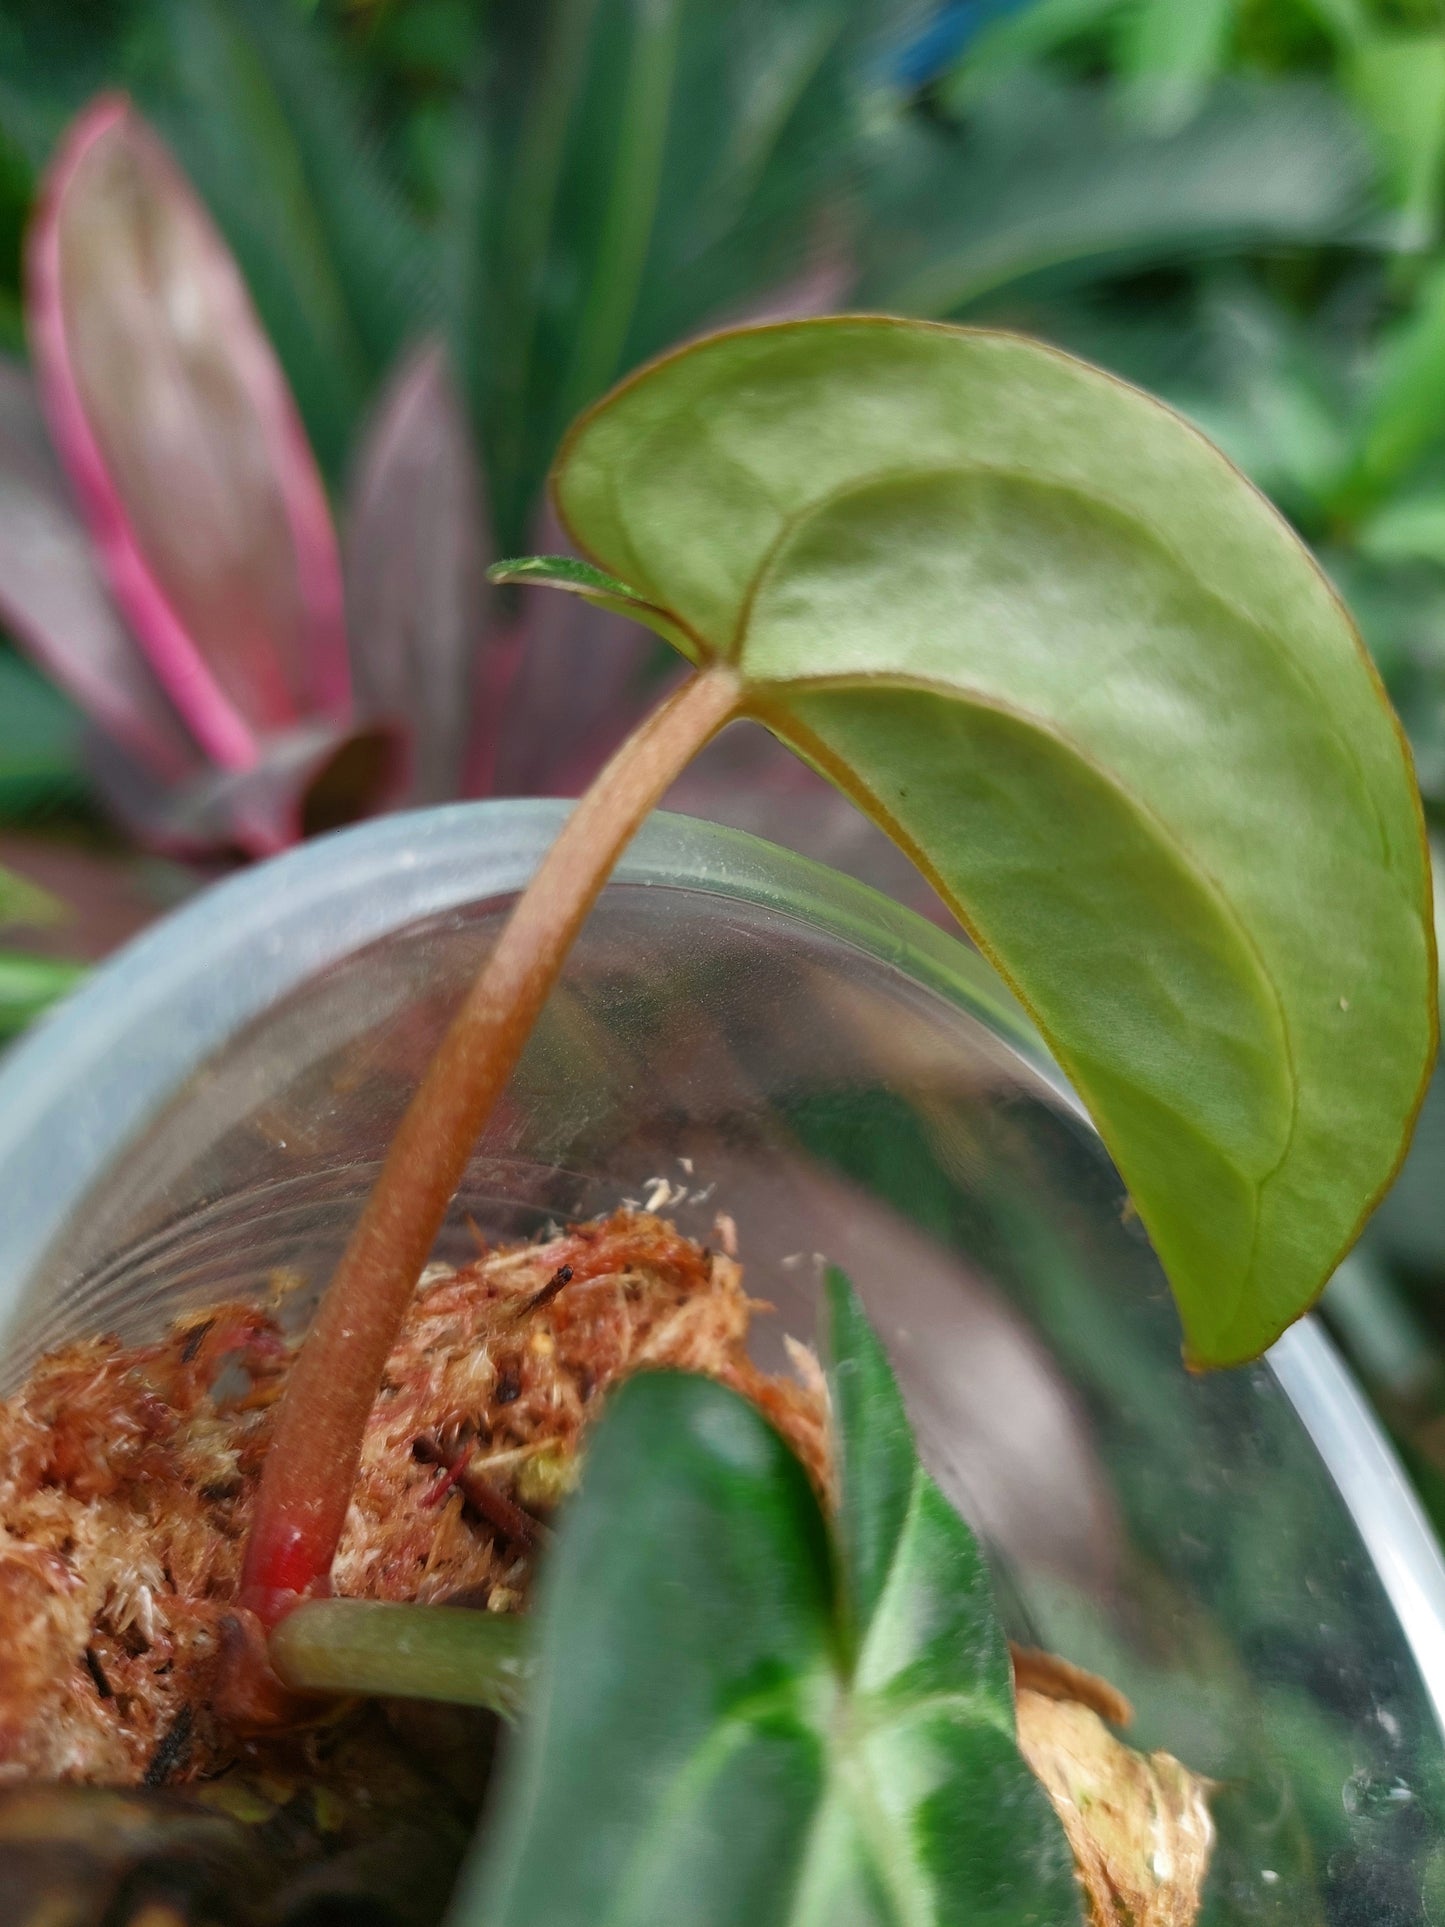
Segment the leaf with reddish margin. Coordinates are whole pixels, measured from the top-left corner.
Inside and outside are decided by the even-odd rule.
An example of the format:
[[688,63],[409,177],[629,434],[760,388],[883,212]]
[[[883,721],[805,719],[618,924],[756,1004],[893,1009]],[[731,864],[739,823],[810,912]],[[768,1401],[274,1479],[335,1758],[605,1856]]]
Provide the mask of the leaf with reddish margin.
[[405,792],[409,767],[408,747],[401,732],[385,724],[355,726],[323,720],[305,722],[261,740],[255,761],[244,771],[208,768],[184,785],[164,785],[107,740],[97,739],[88,744],[91,773],[111,808],[134,837],[150,847],[179,856],[194,856],[225,847],[259,858],[275,854],[302,839],[399,805]]
[[63,478],[53,459],[28,374],[15,364],[0,362],[0,618],[28,654],[109,734],[160,781],[180,781],[200,768],[200,757],[150,665],[121,622],[99,577],[92,547],[69,502]]
[[1307,551],[1217,452],[1179,417],[1100,372],[1025,339],[861,315],[730,332],[666,357],[626,381],[573,426],[554,470],[555,501],[593,575],[538,558],[525,575],[639,614],[701,663],[723,663],[743,686],[741,707],[826,773],[912,855],[1017,990],[1095,1118],[1174,1286],[1193,1363],[1232,1364],[1258,1353],[1311,1304],[1398,1169],[1436,1050],[1436,963],[1421,809],[1405,742],[1356,633]]
[[286,385],[229,251],[165,149],[122,97],[94,101],[74,124],[47,176],[27,255],[27,316],[44,409],[118,603],[170,696],[207,754],[226,768],[245,769],[258,759],[258,739],[310,717],[343,720],[351,709],[339,563],[326,495]]
[[471,717],[473,673],[486,617],[486,524],[481,480],[468,422],[440,341],[429,339],[408,355],[387,385],[363,440],[351,486],[345,533],[347,608],[358,708],[366,716],[404,721],[412,737],[412,777],[407,800],[416,804],[448,800],[458,792]]

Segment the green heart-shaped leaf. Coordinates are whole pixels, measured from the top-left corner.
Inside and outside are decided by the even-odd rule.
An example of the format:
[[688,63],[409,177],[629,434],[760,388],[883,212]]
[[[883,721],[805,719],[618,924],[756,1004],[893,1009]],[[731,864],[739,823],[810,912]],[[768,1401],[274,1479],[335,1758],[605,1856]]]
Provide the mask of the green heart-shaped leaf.
[[1312,1301],[1398,1167],[1435,1047],[1434,957],[1422,816],[1404,741],[1349,619],[1311,558],[1275,512],[1197,432],[1153,400],[1066,356],[1018,338],[887,319],[848,317],[721,334],[647,368],[580,419],[558,460],[556,499],[578,547],[618,581],[606,586],[698,661],[729,661],[743,682],[743,707],[840,784],[914,856],[1027,1005],[1105,1136],[1173,1284],[1194,1361],[1225,1364],[1257,1353]]
[[1081,1901],[1064,1832],[1015,1745],[1011,1669],[977,1544],[920,1465],[887,1362],[844,1281],[830,1280],[833,1402],[842,1491],[835,1539],[798,1463],[752,1404],[706,1379],[666,1373],[640,1375],[611,1396],[546,1571],[534,1696],[483,1858],[456,1909],[457,1927],[673,1927],[1061,1927],[1081,1921]]

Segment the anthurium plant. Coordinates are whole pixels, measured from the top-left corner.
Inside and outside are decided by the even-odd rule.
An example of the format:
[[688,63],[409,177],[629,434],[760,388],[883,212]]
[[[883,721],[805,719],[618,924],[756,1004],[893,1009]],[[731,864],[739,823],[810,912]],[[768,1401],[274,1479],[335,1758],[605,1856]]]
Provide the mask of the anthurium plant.
[[[1112,1152],[1175,1291],[1189,1366],[1227,1366],[1256,1355],[1311,1304],[1400,1164],[1436,1047],[1436,996],[1428,857],[1408,751],[1345,610],[1288,526],[1193,428],[1142,393],[1029,340],[880,317],[847,316],[738,330],[702,340],[644,369],[580,418],[556,462],[554,502],[579,554],[500,564],[499,581],[571,593],[650,625],[685,657],[691,671],[616,754],[580,802],[506,924],[419,1087],[285,1386],[252,1508],[223,1700],[254,1728],[296,1719],[299,1692],[427,1693],[522,1711],[523,1734],[457,1917],[467,1922],[990,1922],[1106,1921],[1085,1864],[1020,1754],[1007,1660],[976,1545],[918,1465],[887,1366],[841,1280],[830,1294],[831,1465],[804,1467],[736,1390],[669,1374],[641,1378],[611,1395],[545,1570],[536,1640],[486,1614],[326,1598],[379,1384],[468,1156],[609,873],[641,822],[700,748],[737,717],[759,721],[854,800],[913,857],[1035,1018]],[[1198,1846],[1203,1825],[1182,1793],[1176,1829]],[[1192,1901],[1161,1910],[1127,1917],[1188,1922]]]
[[724,333],[653,365],[581,418],[555,470],[556,504],[586,561],[517,561],[500,572],[625,608],[677,645],[696,672],[626,743],[580,803],[482,971],[411,1107],[294,1373],[250,1544],[247,1595],[268,1620],[324,1581],[345,1514],[363,1423],[401,1318],[468,1156],[585,916],[630,837],[693,754],[735,716],[754,715],[836,781],[913,853],[1030,1010],[1093,1114],[1172,1280],[1192,1362],[1219,1366],[1254,1356],[1312,1303],[1400,1163],[1437,1041],[1428,858],[1407,748],[1347,614],[1288,527],[1201,436],[1147,397],[1033,342],[888,319],[848,317]]

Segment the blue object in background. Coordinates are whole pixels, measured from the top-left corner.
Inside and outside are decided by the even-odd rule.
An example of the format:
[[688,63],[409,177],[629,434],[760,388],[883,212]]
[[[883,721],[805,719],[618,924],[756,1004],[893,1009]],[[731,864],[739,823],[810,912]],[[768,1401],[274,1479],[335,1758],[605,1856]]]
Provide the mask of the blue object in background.
[[892,78],[910,91],[924,86],[949,68],[977,35],[997,20],[1033,4],[1033,0],[942,0],[931,22],[897,54]]

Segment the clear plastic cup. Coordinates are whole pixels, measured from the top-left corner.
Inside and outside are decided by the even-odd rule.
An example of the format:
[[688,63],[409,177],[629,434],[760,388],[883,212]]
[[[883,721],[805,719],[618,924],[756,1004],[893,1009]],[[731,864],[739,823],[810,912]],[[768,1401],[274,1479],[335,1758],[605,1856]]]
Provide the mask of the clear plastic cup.
[[[1163,1278],[1099,1142],[1011,996],[969,948],[859,885],[749,837],[682,818],[656,817],[637,840],[587,928],[456,1201],[442,1250],[607,1210],[626,1198],[657,1206],[702,1240],[736,1237],[752,1292],[778,1308],[757,1326],[760,1355],[780,1361],[782,1332],[811,1335],[821,1257],[843,1265],[860,1289],[896,1363],[928,1463],[987,1540],[1009,1631],[1108,1675],[1136,1704],[1135,1744],[1168,1749],[1216,1780],[1220,1835],[1205,1921],[1379,1927],[1445,1922],[1445,1567],[1399,1469],[1324,1335],[1307,1321],[1253,1369],[1191,1378]],[[182,1307],[267,1288],[278,1270],[321,1288],[417,1076],[504,910],[559,826],[564,804],[476,804],[380,821],[303,848],[214,889],[133,943],[9,1057],[0,1073],[0,1309],[10,1383],[40,1351],[84,1330],[146,1336]]]

